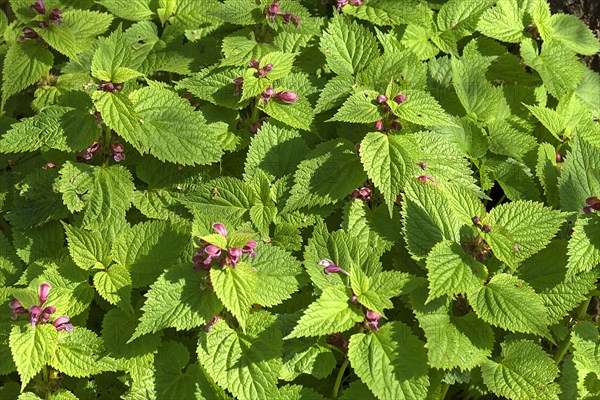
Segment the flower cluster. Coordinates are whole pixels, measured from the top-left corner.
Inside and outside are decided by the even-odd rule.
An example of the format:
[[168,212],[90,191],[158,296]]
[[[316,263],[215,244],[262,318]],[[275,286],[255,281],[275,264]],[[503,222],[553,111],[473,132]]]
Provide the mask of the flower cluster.
[[118,142],[115,142],[111,144],[112,151],[112,155],[113,159],[117,162],[119,162],[125,159],[125,157],[124,148],[122,144]]
[[[247,254],[251,258],[257,257],[254,250],[257,246],[257,243],[253,240],[249,240],[241,249],[236,247],[229,247],[225,250],[200,238],[200,248],[196,250],[196,255],[191,259],[195,264],[193,269],[209,271],[214,263],[220,266],[230,265],[235,268],[240,259],[243,254]],[[224,225],[220,223],[215,223],[213,226],[217,233],[227,239],[227,231]]]
[[267,106],[270,99],[274,96],[278,98],[281,101],[287,104],[292,104],[296,103],[298,98],[296,93],[289,91],[285,91],[275,92],[274,88],[269,87],[261,94],[260,98],[265,104]]
[[282,15],[284,19],[284,23],[289,23],[293,18],[297,27],[300,25],[300,18],[294,14],[282,12],[280,8],[277,4],[280,0],[274,0],[267,9],[267,16],[271,23],[275,23],[275,17],[278,15]]
[[337,10],[338,12],[342,12],[342,9],[344,6],[349,4],[355,6],[360,6],[362,5],[362,1],[360,0],[337,0]]
[[[38,28],[43,29],[47,27],[49,23],[54,22],[58,25],[62,25],[62,17],[61,19],[62,10],[55,8],[47,15],[47,21],[40,21],[38,24]],[[23,35],[17,39],[22,42],[28,39],[37,40],[39,37],[38,33],[34,31],[31,27],[26,27],[22,29]],[[34,4],[29,7],[30,10],[35,11],[39,14],[46,16],[46,8],[44,0],[36,0]]]
[[98,152],[101,148],[101,146],[99,142],[94,142],[92,145],[85,149],[83,153],[79,154],[78,157],[79,159],[88,161],[92,159],[94,154],[94,153]]
[[115,84],[111,82],[107,82],[103,81],[98,86],[97,90],[113,93],[117,91],[121,91],[123,87],[122,84]]
[[596,197],[590,197],[586,199],[586,203],[587,205],[583,207],[582,211],[586,214],[589,214],[593,211],[591,210],[600,211],[600,198]]
[[363,187],[359,189],[355,189],[350,196],[351,199],[359,199],[365,202],[367,202],[371,199],[372,191],[369,187]]
[[250,62],[249,60],[249,65],[253,68],[257,70],[259,78],[263,78],[264,77],[270,72],[273,70],[273,65],[274,64],[270,63],[264,66],[264,68],[260,68],[259,66],[259,62],[256,60],[251,60]]
[[[47,283],[42,283],[38,289],[38,296],[40,303],[39,305],[32,305],[29,310],[25,309],[19,301],[15,299],[10,302],[9,305],[11,309],[11,319],[16,320],[19,314],[29,314],[29,320],[32,327],[40,324],[44,324],[48,322],[52,314],[56,313],[56,307],[52,306],[47,306],[43,308],[44,304],[48,298],[49,293],[51,289],[51,285]],[[73,331],[73,325],[68,323],[70,319],[68,316],[61,316],[54,319],[52,323],[57,331],[65,330],[69,331]]]
[[[398,117],[394,114],[390,114],[391,109],[387,103],[388,99],[386,95],[381,94],[377,96],[377,101],[383,108],[383,112],[387,114],[386,118],[376,121],[374,125],[374,129],[378,131],[386,131],[392,129],[397,131],[402,129],[402,125],[397,121]],[[393,101],[398,104],[401,104],[405,102],[407,98],[407,96],[403,94],[399,94],[394,97]]]
[[[423,174],[416,177],[416,179],[424,183],[426,183],[429,181],[433,183],[433,184],[437,186],[437,182],[436,181],[433,177]],[[424,171],[428,168],[425,162],[421,160],[418,164],[420,168]]]

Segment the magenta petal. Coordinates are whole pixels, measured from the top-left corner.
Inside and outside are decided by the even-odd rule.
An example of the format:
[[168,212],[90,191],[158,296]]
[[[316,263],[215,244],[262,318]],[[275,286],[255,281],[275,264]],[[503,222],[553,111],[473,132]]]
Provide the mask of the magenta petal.
[[9,303],[9,307],[12,309],[16,309],[22,307],[22,305],[16,298]]
[[65,324],[70,321],[70,318],[68,316],[64,316],[64,315],[57,318],[53,321],[53,325],[56,327]]
[[41,303],[41,305],[43,305],[47,299],[52,286],[48,283],[42,283],[39,287],[38,291],[38,295]]
[[222,223],[216,223],[211,226],[218,232],[218,233],[224,237],[228,236],[227,235],[227,231],[225,227]]

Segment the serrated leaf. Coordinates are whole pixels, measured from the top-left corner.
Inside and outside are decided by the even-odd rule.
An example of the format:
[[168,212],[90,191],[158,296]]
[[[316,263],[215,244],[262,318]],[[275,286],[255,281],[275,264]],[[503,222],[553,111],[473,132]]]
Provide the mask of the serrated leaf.
[[457,242],[444,241],[437,244],[427,256],[426,265],[428,273],[429,287],[430,290],[427,302],[444,295],[453,296],[459,294],[463,294],[479,288],[483,283],[487,277],[487,268],[472,257],[466,254]]
[[366,90],[355,93],[348,98],[334,116],[329,121],[338,121],[356,123],[373,123],[383,118],[377,104],[376,99],[378,95],[377,91],[370,90]]
[[573,361],[583,375],[588,371],[600,374],[600,341],[598,329],[595,325],[588,321],[579,321],[573,328],[571,341],[573,345],[574,353]]
[[240,102],[239,96],[233,96],[236,86],[233,82],[233,80],[244,75],[242,69],[238,68],[233,69],[225,67],[209,67],[190,77],[182,80],[178,82],[177,87],[179,89],[185,88],[200,99],[208,101],[214,104],[232,109],[239,109],[246,106],[248,102]]
[[512,43],[519,43],[524,37],[523,33],[524,27],[523,19],[524,17],[524,12],[519,6],[517,0],[507,0],[498,2],[496,6],[488,9],[482,13],[477,23],[477,30],[487,36],[503,42]]
[[429,126],[455,126],[456,124],[439,104],[435,98],[425,91],[409,89],[403,92],[407,96],[407,100],[401,104],[396,104],[393,100],[388,100],[387,104],[391,107],[393,113],[401,119],[418,125]]
[[596,193],[600,193],[600,147],[595,146],[578,135],[576,135],[573,141],[571,150],[567,155],[558,180],[561,206],[562,210],[582,212],[582,208],[586,205],[585,200],[589,197],[595,196]]
[[439,299],[425,305],[426,293],[423,289],[411,294],[411,300],[417,320],[427,339],[427,344],[429,365],[435,368],[449,370],[449,369],[470,370],[484,362],[492,353],[494,342],[494,335],[491,327],[480,319],[472,312],[459,316],[452,315],[451,308],[451,300],[447,298]]
[[155,377],[156,385],[157,397],[193,398],[196,382],[202,380],[201,373],[197,364],[190,365],[184,373],[184,370],[188,365],[190,357],[189,352],[184,344],[174,341],[166,341],[161,346],[158,353],[155,357],[154,363],[156,371]]
[[291,195],[288,201],[288,207],[297,208],[309,206],[332,204],[348,195],[365,181],[366,176],[356,154],[355,147],[346,139],[337,139],[319,144],[315,149],[309,152],[305,160],[300,163],[295,174],[295,184],[291,191]]
[[235,396],[241,400],[250,400],[272,398],[277,390],[277,377],[282,365],[282,344],[281,333],[273,317],[262,311],[249,316],[246,333],[237,332],[229,328],[226,323],[219,321],[213,326],[211,332],[201,331],[197,351],[199,360],[203,367],[218,384],[227,389]]
[[344,17],[336,16],[330,20],[326,31],[322,34],[320,42],[320,50],[325,55],[329,67],[338,75],[348,74],[353,75],[365,67],[371,60],[379,55],[377,44],[375,39],[368,29]]
[[391,217],[393,207],[397,196],[403,189],[407,181],[413,178],[414,169],[419,160],[419,149],[414,140],[408,136],[404,135],[385,134],[377,132],[372,132],[367,134],[361,143],[360,151],[361,161],[369,177],[383,194]]
[[547,310],[550,324],[558,322],[578,305],[584,301],[588,292],[593,289],[596,276],[595,272],[587,272],[568,275],[566,266],[568,261],[567,250],[567,242],[563,240],[557,240],[550,243],[538,253],[527,260],[520,267],[520,277],[530,285],[542,299]]
[[[527,283],[511,275],[501,273],[495,275],[488,283],[479,289],[468,294],[469,303],[481,319],[493,325],[510,331],[532,333],[544,336],[549,336],[547,314],[542,300]],[[525,303],[528,307],[522,307]]]
[[482,366],[483,381],[490,390],[497,395],[516,400],[528,400],[534,398],[542,400],[558,399],[559,388],[557,384],[553,383],[559,371],[554,362],[538,344],[525,340],[518,340],[502,343],[502,356],[495,361],[491,360],[486,361]]
[[87,270],[99,263],[103,262],[110,252],[109,242],[104,239],[98,231],[88,231],[63,223],[65,229],[69,250],[71,257],[77,266]]
[[133,104],[130,99],[123,94],[118,92],[114,93],[98,91],[93,93],[92,97],[97,110],[101,113],[104,123],[109,127],[117,132],[126,141],[137,147],[141,146],[136,137],[136,132],[140,123],[140,118],[136,113]]
[[58,333],[53,325],[49,324],[41,324],[34,327],[26,325],[13,326],[9,339],[9,343],[14,361],[21,380],[21,390],[23,390],[31,380],[49,361],[54,354],[58,344]]
[[[257,291],[255,298],[255,302],[264,306],[269,307],[279,304],[284,300],[289,299],[299,286],[298,277],[301,273],[300,264],[292,255],[278,247],[265,245],[257,249],[257,257],[248,261],[257,272],[258,276],[258,287],[264,289]],[[265,291],[264,288],[270,288]]]
[[43,29],[40,29],[39,34],[43,39],[47,43],[53,48],[66,56],[70,59],[75,60],[77,59],[77,55],[80,51],[77,45],[76,38],[74,34],[68,25],[64,24],[60,26],[52,24],[50,24]]
[[149,6],[149,0],[96,0],[96,2],[105,7],[118,17],[126,20],[139,21],[150,19],[153,14]]
[[58,332],[58,340],[56,351],[49,362],[52,367],[72,377],[86,377],[104,372],[111,369],[112,361],[103,356],[104,350],[103,341],[94,332],[82,327],[76,327],[70,332],[65,330]]
[[276,98],[271,99],[265,108],[264,103],[259,103],[259,108],[273,118],[291,127],[309,131],[314,115],[313,108],[306,98],[299,94],[297,101],[293,104],[287,104],[280,101]]
[[[484,222],[488,224],[492,229],[488,234],[484,233],[484,238],[492,239],[489,243],[496,257],[513,268],[516,263],[525,259],[536,253],[547,245],[565,221],[566,215],[560,212],[544,206],[540,203],[519,201],[505,203],[493,208]],[[494,240],[494,228],[497,224],[502,227],[498,232],[513,240],[512,245],[504,240],[498,241]],[[515,243],[517,246],[515,251]]]
[[54,57],[52,53],[36,41],[30,40],[26,40],[23,42],[14,42],[8,49],[4,58],[4,63],[2,74],[2,103],[0,108],[3,108],[8,98],[26,88],[40,79],[44,74],[48,73],[54,62]]
[[370,245],[377,253],[382,253],[390,249],[394,244],[400,240],[401,234],[398,228],[400,225],[400,213],[394,209],[392,218],[390,218],[388,209],[383,205],[374,208],[370,208],[368,204],[360,200],[356,199],[351,202],[345,214],[342,224],[344,230],[361,241],[364,245]]
[[189,106],[187,101],[168,89],[155,87],[148,87],[136,91],[131,97],[134,107],[134,114],[140,119],[129,141],[142,153],[150,153],[162,161],[167,161],[184,165],[209,164],[218,160],[222,153],[220,143],[217,139],[213,129],[208,126],[202,115]]
[[424,400],[427,396],[429,381],[427,374],[427,356],[423,344],[412,332],[409,327],[398,321],[391,321],[382,326],[378,332],[362,333],[353,335],[350,339],[348,355],[351,365],[355,372],[368,387],[382,400]]
[[335,108],[340,105],[347,96],[351,94],[352,86],[354,83],[354,78],[350,75],[339,75],[328,80],[320,94],[319,99],[314,110],[316,114]]
[[221,309],[221,304],[214,294],[207,287],[204,274],[194,270],[190,264],[186,263],[171,268],[159,277],[146,294],[146,301],[142,309],[143,313],[139,324],[130,340],[131,341],[148,333],[153,333],[165,328],[171,327],[180,330],[189,330],[202,325],[211,320]]
[[564,14],[553,14],[548,21],[549,28],[552,32],[552,36],[545,35],[544,40],[556,40],[561,42],[569,49],[579,54],[586,55],[594,55],[600,51],[600,42],[590,29],[586,26],[584,22],[574,15]]
[[303,340],[289,340],[284,343],[283,365],[279,375],[280,379],[288,381],[292,381],[301,374],[309,374],[319,379],[323,379],[330,375],[336,365],[336,360],[332,352],[325,344],[323,340],[315,342]]
[[124,310],[128,310],[131,304],[131,291],[132,285],[131,276],[128,270],[124,267],[118,264],[113,264],[106,270],[100,271],[95,274],[93,279],[94,285],[100,296],[110,303]]
[[351,303],[348,289],[344,286],[332,286],[324,289],[320,297],[308,307],[293,330],[286,338],[287,339],[302,337],[308,337],[321,336],[338,332],[343,332],[351,328],[354,324],[363,320],[364,316],[360,309]]
[[569,241],[568,246],[568,255],[569,257],[567,267],[571,275],[579,272],[590,271],[600,263],[600,216],[596,215],[592,215],[588,217],[578,218],[575,224],[572,237]]
[[257,292],[259,288],[259,282],[257,274],[249,265],[242,262],[237,265],[235,269],[230,267],[225,267],[221,269],[211,269],[210,272],[211,281],[216,295],[223,304],[237,319],[244,329],[250,314],[250,307],[256,302]]

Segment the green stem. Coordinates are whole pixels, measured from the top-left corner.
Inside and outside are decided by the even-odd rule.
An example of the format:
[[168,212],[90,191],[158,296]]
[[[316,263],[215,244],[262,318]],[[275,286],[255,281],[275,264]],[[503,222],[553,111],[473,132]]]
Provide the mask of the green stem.
[[349,363],[349,359],[346,358],[342,364],[339,370],[334,386],[332,394],[333,400],[337,400],[338,396],[338,394],[342,379],[346,369]]
[[587,296],[587,300],[583,302],[577,310],[577,312],[576,316],[577,320],[583,320],[587,314],[587,310],[591,301],[592,297],[592,295]]
[[496,206],[497,205],[503,204],[502,203],[506,198],[506,194],[503,194],[501,198],[496,202]]
[[448,383],[443,383],[441,387],[439,399],[442,400],[444,400],[446,396],[450,386]]
[[556,365],[559,365],[567,351],[569,350],[571,343],[570,339],[571,337],[570,332],[563,340],[560,344],[554,357],[554,358]]

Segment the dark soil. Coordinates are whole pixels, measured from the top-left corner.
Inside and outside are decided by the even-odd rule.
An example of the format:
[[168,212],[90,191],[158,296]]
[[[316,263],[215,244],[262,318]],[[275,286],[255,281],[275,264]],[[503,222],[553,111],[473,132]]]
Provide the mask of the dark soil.
[[[549,0],[551,7],[552,13],[566,13],[574,15],[579,18],[600,38],[600,0]],[[591,56],[583,57],[584,61],[596,72],[600,72],[600,56],[598,54]]]

